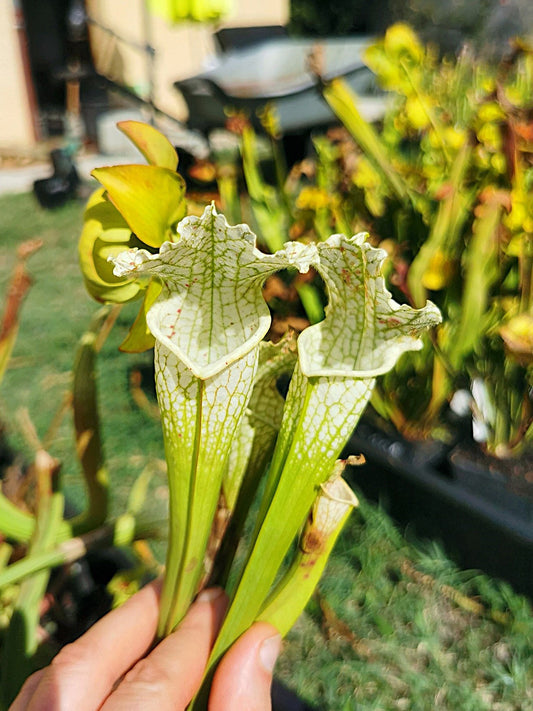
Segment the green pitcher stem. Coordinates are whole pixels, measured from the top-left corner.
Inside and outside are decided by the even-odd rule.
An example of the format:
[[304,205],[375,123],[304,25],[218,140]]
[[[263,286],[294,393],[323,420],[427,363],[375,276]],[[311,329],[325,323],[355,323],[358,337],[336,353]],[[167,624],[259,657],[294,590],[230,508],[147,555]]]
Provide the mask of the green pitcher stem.
[[268,599],[258,619],[273,625],[282,636],[286,635],[304,609],[319,581],[333,547],[353,507],[358,506],[358,500],[349,487],[340,477],[346,465],[353,462],[349,460],[337,461],[332,477],[321,488],[313,506],[312,512],[300,537],[299,543],[291,565],[283,577],[276,585]]
[[[280,474],[273,470],[272,477],[276,482],[274,493],[270,497],[270,490],[265,494],[271,499],[261,524],[250,546],[250,553],[234,594],[230,608],[211,655],[210,666],[216,665],[221,656],[243,631],[251,625],[261,610],[282,563],[291,545],[305,521],[321,486],[330,475],[332,466],[353,430],[368,401],[374,383],[373,379],[365,380],[316,378],[306,379],[296,367],[287,402],[288,411],[300,409],[296,422],[284,419],[277,445],[283,450],[283,456],[274,454],[273,461],[282,461]],[[287,428],[292,435],[290,446],[285,446]],[[336,401],[338,410],[334,411],[328,404]]]
[[165,576],[161,598],[160,618],[157,636],[162,637],[170,633],[179,620],[179,609],[176,593],[182,586],[181,582],[187,549],[190,545],[190,527],[201,434],[202,410],[202,396],[204,387],[202,381],[197,380],[195,438],[193,451],[191,459],[191,470],[186,480],[176,464],[173,452],[175,444],[165,433],[165,442],[166,456],[169,469],[168,481],[169,485],[169,536]]
[[[236,434],[255,437],[265,416],[265,401],[261,395],[273,392],[270,371],[257,403],[252,396],[256,374],[260,381],[259,347],[270,326],[270,315],[262,294],[262,284],[270,274],[290,267],[305,273],[313,266],[326,284],[328,302],[324,320],[304,330],[298,339],[298,360],[283,411],[272,425],[281,425],[256,526],[232,602],[209,661],[207,680],[224,652],[258,616],[293,541],[304,524],[321,486],[329,479],[334,462],[350,436],[369,399],[376,376],[388,371],[405,351],[421,349],[420,333],[440,321],[440,312],[431,304],[417,311],[393,301],[381,274],[386,251],[371,247],[363,233],[348,238],[338,233],[317,244],[287,243],[282,250],[270,255],[256,250],[255,237],[245,225],[230,227],[211,205],[200,218],[187,218],[178,225],[179,241],[162,245],[158,255],[143,250],[123,252],[115,258],[114,276],[148,276],[157,278],[163,289],[145,315],[148,327],[156,339],[156,384],[161,412],[170,482],[171,534],[167,574],[159,633],[168,633],[185,614],[200,580],[209,536],[223,481],[232,508],[250,448]],[[205,683],[193,708],[205,707]],[[272,440],[271,433],[263,433],[262,443]]]
[[[204,571],[204,560],[224,474],[234,434],[243,418],[251,390],[257,357],[256,348],[218,374],[205,380],[196,378],[164,347],[156,345],[157,372],[160,376],[158,382],[158,395],[161,405],[169,482],[171,532],[169,541],[167,569],[162,598],[161,614],[158,631],[159,635],[169,634],[184,616],[193,599]],[[167,391],[167,382],[181,382],[183,390]],[[233,398],[226,397],[231,386]]]

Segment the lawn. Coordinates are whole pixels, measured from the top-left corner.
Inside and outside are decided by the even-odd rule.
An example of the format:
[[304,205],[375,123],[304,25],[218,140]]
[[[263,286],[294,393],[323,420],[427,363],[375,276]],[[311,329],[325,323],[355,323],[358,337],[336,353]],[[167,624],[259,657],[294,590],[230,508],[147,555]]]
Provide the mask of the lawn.
[[[52,212],[43,211],[29,194],[0,198],[0,287],[4,294],[17,247],[24,240],[39,237],[44,245],[28,262],[28,269],[35,282],[24,304],[19,333],[10,367],[0,390],[0,407],[12,444],[27,455],[32,452],[20,422],[22,410],[26,410],[41,440],[46,434],[68,391],[76,345],[99,306],[86,293],[78,268],[77,245],[84,204],[74,202],[63,209]],[[163,457],[162,438],[158,422],[134,405],[129,388],[131,370],[150,370],[150,354],[132,355],[120,353],[118,348],[134,318],[136,305],[131,303],[122,311],[99,359],[99,388],[105,452],[111,480],[112,513],[120,510],[132,482],[148,463]],[[63,478],[70,502],[76,507],[82,507],[84,493],[80,483],[70,415],[67,413],[49,446],[49,451],[63,462]],[[162,475],[155,489],[163,496],[160,486],[165,483]]]
[[[533,711],[533,616],[530,604],[506,585],[473,571],[459,571],[434,541],[407,541],[383,511],[363,501],[341,537],[317,593],[291,633],[278,666],[278,677],[315,707],[328,711],[375,710]],[[68,391],[75,348],[97,306],[85,293],[77,263],[77,244],[83,206],[77,202],[53,213],[41,210],[30,195],[0,197],[0,286],[4,294],[17,245],[26,239],[40,237],[45,243],[28,265],[35,282],[24,306],[18,342],[0,391],[1,414],[11,445],[27,459],[33,453],[22,414],[26,409],[40,439],[46,439],[48,430]],[[112,484],[112,514],[122,510],[131,484],[145,466],[163,459],[162,440],[158,421],[136,405],[129,384],[132,370],[150,374],[150,355],[124,355],[117,350],[135,313],[135,305],[124,308],[99,357],[98,379],[105,451]],[[52,454],[62,460],[64,485],[73,507],[81,507],[84,495],[74,451],[72,426],[68,412],[47,443]],[[148,503],[151,512],[164,510],[166,491],[162,472],[154,477]]]

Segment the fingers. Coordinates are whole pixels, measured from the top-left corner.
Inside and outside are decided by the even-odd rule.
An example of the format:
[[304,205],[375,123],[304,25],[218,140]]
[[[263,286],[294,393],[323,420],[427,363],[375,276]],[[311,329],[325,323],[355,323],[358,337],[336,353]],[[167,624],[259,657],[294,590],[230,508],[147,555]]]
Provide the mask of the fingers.
[[156,582],[147,586],[127,601],[124,605],[105,616],[77,641],[64,647],[47,668],[30,677],[12,706],[10,711],[60,711],[70,709],[81,711],[93,711],[98,708],[111,691],[115,682],[141,657],[147,652],[152,643],[157,625],[160,583]]
[[26,680],[15,700],[8,710],[10,711],[23,711],[28,708],[30,701],[42,678],[45,671],[46,670],[42,669],[29,676]]
[[[29,678],[9,711],[68,711],[74,708],[78,711],[141,711],[183,711],[199,687],[213,642],[220,628],[227,604],[226,597],[221,589],[211,589],[200,595],[177,630],[164,640],[145,658],[156,630],[159,602],[159,586],[151,584],[135,595],[124,605],[106,616],[76,642],[64,648],[50,666]],[[210,711],[226,711],[232,707],[250,711],[267,711],[271,710],[270,689],[274,665],[280,650],[281,639],[275,628],[265,623],[257,623],[240,637],[222,660],[214,677],[209,706]],[[125,674],[124,678],[113,692],[114,684]]]
[[221,589],[214,588],[206,591],[199,596],[176,631],[162,641],[146,658],[139,661],[126,675],[122,682],[102,707],[102,711],[183,711],[189,703],[200,685],[212,645],[221,625],[227,604],[226,597]]
[[267,623],[260,622],[255,624],[239,638],[222,659],[213,680],[209,704],[209,711],[226,711],[230,709],[246,709],[246,711],[270,711],[271,707],[270,692],[273,669],[281,648],[281,637],[275,628]]

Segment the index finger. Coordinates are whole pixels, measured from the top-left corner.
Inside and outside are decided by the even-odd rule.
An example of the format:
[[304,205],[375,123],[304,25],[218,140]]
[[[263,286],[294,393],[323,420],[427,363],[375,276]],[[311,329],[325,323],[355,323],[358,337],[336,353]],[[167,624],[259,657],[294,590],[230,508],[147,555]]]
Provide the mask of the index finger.
[[[75,709],[79,711],[92,711],[100,706],[111,691],[116,681],[149,650],[155,635],[159,610],[160,583],[157,581],[148,585],[129,599],[125,604],[108,614],[94,625],[77,641],[64,647],[53,660],[50,666],[38,673],[39,679],[37,684],[30,678],[13,704],[10,711],[49,711],[53,709]],[[32,693],[29,697],[28,688]]]

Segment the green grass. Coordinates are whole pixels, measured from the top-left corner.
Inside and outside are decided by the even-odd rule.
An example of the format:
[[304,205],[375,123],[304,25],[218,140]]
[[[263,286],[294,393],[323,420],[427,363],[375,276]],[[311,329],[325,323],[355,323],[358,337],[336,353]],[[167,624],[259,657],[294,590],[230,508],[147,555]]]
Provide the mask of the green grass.
[[319,709],[366,711],[412,710],[483,711],[527,711],[533,709],[533,619],[530,605],[507,586],[474,571],[459,571],[435,543],[408,545],[384,512],[363,502],[343,533],[312,602],[289,635],[289,642],[278,669],[279,676]]
[[[19,334],[10,365],[0,389],[0,419],[6,424],[10,442],[28,458],[33,455],[19,422],[20,409],[26,408],[39,436],[43,439],[70,386],[75,349],[91,318],[100,306],[86,294],[78,266],[77,243],[81,227],[83,204],[75,202],[60,210],[46,211],[38,206],[30,194],[0,197],[0,292],[5,293],[17,246],[26,239],[41,238],[44,246],[28,261],[28,270],[35,281],[23,307]],[[133,481],[148,463],[164,457],[160,425],[133,404],[128,385],[130,369],[140,367],[149,370],[151,354],[132,355],[120,353],[117,348],[125,336],[138,308],[138,303],[125,307],[99,357],[98,378],[104,447],[111,483],[111,507],[113,514],[123,510],[128,492]],[[65,490],[71,503],[78,508],[83,507],[84,491],[75,454],[71,416],[68,412],[49,448],[51,453],[63,462],[62,473]],[[164,496],[162,475],[154,484],[156,493]],[[158,501],[157,496],[149,497],[153,508]]]
[[[363,502],[342,535],[315,597],[289,636],[278,669],[278,677],[318,709],[328,711],[370,710],[533,711],[533,616],[530,605],[507,586],[475,572],[457,570],[435,543],[408,544],[385,513]],[[10,368],[0,389],[0,418],[6,425],[11,443],[29,459],[32,453],[18,424],[17,411],[26,407],[42,439],[69,387],[75,347],[97,306],[85,293],[77,265],[77,245],[83,205],[75,203],[53,213],[41,210],[30,195],[0,197],[0,288],[4,294],[17,245],[28,238],[41,237],[45,244],[27,265],[36,282],[24,306],[20,332]],[[128,387],[129,371],[138,366],[149,369],[151,355],[127,356],[117,350],[138,307],[134,304],[124,309],[99,358],[98,379],[105,451],[111,478],[113,514],[122,511],[132,483],[145,465],[164,457],[159,424],[135,406]],[[83,506],[83,488],[74,451],[72,424],[68,413],[50,445],[50,452],[63,461],[63,480],[68,497],[77,507]],[[147,505],[151,513],[160,513],[165,505],[163,475],[154,480]]]

